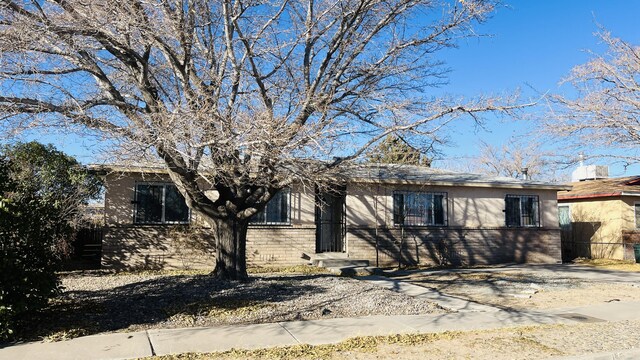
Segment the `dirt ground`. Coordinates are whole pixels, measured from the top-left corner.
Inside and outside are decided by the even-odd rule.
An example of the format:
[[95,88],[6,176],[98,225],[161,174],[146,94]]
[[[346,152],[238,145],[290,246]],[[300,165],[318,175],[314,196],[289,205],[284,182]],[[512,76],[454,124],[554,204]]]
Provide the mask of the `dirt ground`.
[[537,274],[525,271],[515,270],[500,272],[465,272],[442,273],[418,272],[396,278],[450,295],[493,306],[518,310],[533,309],[543,309],[584,306],[617,301],[640,301],[640,284],[633,284],[611,283],[581,280],[569,277]]

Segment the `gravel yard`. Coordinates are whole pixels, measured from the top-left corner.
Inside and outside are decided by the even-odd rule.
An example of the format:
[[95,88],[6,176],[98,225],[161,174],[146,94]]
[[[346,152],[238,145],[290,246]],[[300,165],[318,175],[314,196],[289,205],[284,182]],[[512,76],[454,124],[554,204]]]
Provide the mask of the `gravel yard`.
[[444,313],[445,311],[433,304],[353,279],[325,274],[264,274],[254,275],[249,282],[243,283],[218,280],[207,275],[149,275],[78,274],[62,277],[64,291],[29,331],[29,338],[45,337],[51,340],[56,340],[97,333],[119,331],[134,331],[153,328],[172,328],[226,324],[240,324],[357,316],[397,314],[423,314]]

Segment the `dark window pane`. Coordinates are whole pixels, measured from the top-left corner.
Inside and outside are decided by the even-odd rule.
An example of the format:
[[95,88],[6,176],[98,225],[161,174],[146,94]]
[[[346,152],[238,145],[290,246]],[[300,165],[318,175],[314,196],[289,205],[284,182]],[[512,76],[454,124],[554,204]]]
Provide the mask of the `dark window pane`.
[[636,228],[640,228],[640,204],[635,204],[635,212]]
[[404,195],[400,193],[394,193],[393,196],[393,220],[394,224],[404,224]]
[[505,221],[507,226],[521,226],[528,227],[539,226],[539,203],[538,196],[526,195],[508,195],[505,199]]
[[138,223],[158,223],[162,222],[162,209],[163,185],[155,185],[139,184],[136,188],[137,192],[136,197],[137,202],[135,222]]
[[165,222],[189,222],[189,210],[187,206],[184,198],[179,192],[176,186],[172,185],[166,185],[165,206]]
[[506,225],[509,226],[520,226],[520,201],[519,197],[508,197],[505,199],[505,203]]
[[267,222],[266,221],[266,217],[265,212],[264,210],[258,212],[251,217],[250,222],[251,223],[258,224]]
[[[284,192],[279,192],[274,195],[265,208],[266,220],[267,223],[279,223],[286,222],[286,203],[283,203],[285,196]],[[282,215],[285,211],[284,216]]]
[[530,226],[534,224],[533,199],[529,197],[521,197],[521,218],[522,220],[521,225],[526,226]]
[[283,189],[274,195],[263,210],[257,213],[250,219],[250,223],[257,224],[266,223],[268,224],[289,223],[290,203],[290,189]]
[[444,195],[440,194],[436,194],[435,196],[434,194],[434,224],[437,225],[445,225],[444,214]]
[[393,195],[393,207],[394,224],[403,225],[414,225],[418,226],[439,225],[445,225],[446,197],[446,193],[401,192],[395,192]]

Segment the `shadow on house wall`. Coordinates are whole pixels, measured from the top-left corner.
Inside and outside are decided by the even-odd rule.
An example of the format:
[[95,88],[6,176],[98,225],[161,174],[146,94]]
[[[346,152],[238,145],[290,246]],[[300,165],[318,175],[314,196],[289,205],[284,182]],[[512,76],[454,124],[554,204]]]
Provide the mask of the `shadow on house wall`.
[[215,242],[210,230],[194,226],[179,225],[173,226],[157,226],[138,225],[134,226],[107,227],[104,238],[102,252],[102,266],[106,268],[149,269],[188,269],[213,268],[215,261]]
[[561,261],[560,242],[560,231],[555,229],[525,228],[470,229],[466,228],[453,229],[435,228],[350,228],[349,233],[349,254],[353,257],[374,260],[378,266],[401,266],[431,265],[448,266],[497,264],[514,262],[555,263]]
[[562,258],[565,262],[573,260],[580,257],[587,258],[592,258],[592,250],[591,243],[596,233],[602,226],[602,222],[592,221],[580,221],[576,222],[572,222],[570,227],[563,229],[561,233],[562,245]]

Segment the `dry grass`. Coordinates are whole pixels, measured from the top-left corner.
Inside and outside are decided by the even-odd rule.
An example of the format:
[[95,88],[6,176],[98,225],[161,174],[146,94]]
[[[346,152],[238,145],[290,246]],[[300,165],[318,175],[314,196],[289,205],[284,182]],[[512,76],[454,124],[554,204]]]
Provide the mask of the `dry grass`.
[[567,325],[541,325],[539,326],[530,326],[492,330],[466,331],[448,331],[439,333],[417,334],[406,334],[383,336],[377,336],[355,337],[336,344],[312,346],[306,344],[291,346],[262,349],[248,350],[233,349],[229,351],[214,353],[188,353],[173,355],[156,356],[143,359],[148,360],[193,360],[226,359],[230,360],[243,359],[279,359],[283,360],[302,359],[333,359],[348,352],[367,353],[374,353],[382,346],[414,347],[433,343],[439,341],[453,341],[470,342],[479,335],[501,338],[508,335],[508,340],[520,345],[541,350],[554,355],[561,355],[562,353],[539,342],[527,334],[542,330],[551,330],[563,328]]
[[336,353],[340,353],[350,351],[355,351],[365,353],[371,353],[376,351],[379,345],[387,345],[394,344],[406,346],[412,346],[429,343],[438,340],[446,339],[449,340],[460,336],[464,332],[444,332],[442,333],[420,334],[410,334],[383,336],[354,337],[336,344],[320,345],[314,346],[306,344],[291,346],[251,350],[243,350],[233,349],[229,351],[214,353],[189,353],[174,355],[157,356],[144,359],[151,360],[195,360],[216,359],[220,358],[225,359],[245,359],[249,358],[262,359],[297,359],[302,358],[325,359],[329,359]]
[[308,265],[295,265],[297,266],[279,267],[252,267],[248,268],[248,273],[251,274],[281,273],[286,274],[300,274],[304,275],[323,274],[327,274],[331,272],[325,268]]
[[[65,271],[58,274],[61,276],[72,276],[92,274],[98,276],[129,276],[133,275],[146,276],[187,276],[206,275],[211,273],[212,269],[177,269],[163,270],[141,269],[139,270],[124,270],[120,271],[108,270]],[[327,269],[309,265],[294,265],[296,266],[278,267],[249,267],[246,271],[250,274],[300,274],[304,275],[321,274],[326,274],[330,272]]]
[[261,309],[270,306],[268,303],[264,302],[242,299],[228,299],[223,302],[212,300],[189,303],[183,306],[166,309],[168,315],[173,314],[169,318],[170,321],[192,326],[196,324],[196,319],[199,317],[222,319],[234,316],[242,316]]
[[621,271],[640,272],[640,264],[630,260],[601,259],[577,259],[573,262],[580,265],[590,266],[602,269]]
[[150,276],[183,276],[206,275],[211,273],[211,269],[193,269],[183,270],[174,269],[170,270],[142,270],[120,271],[114,272],[109,275],[116,276],[129,276],[133,275]]

